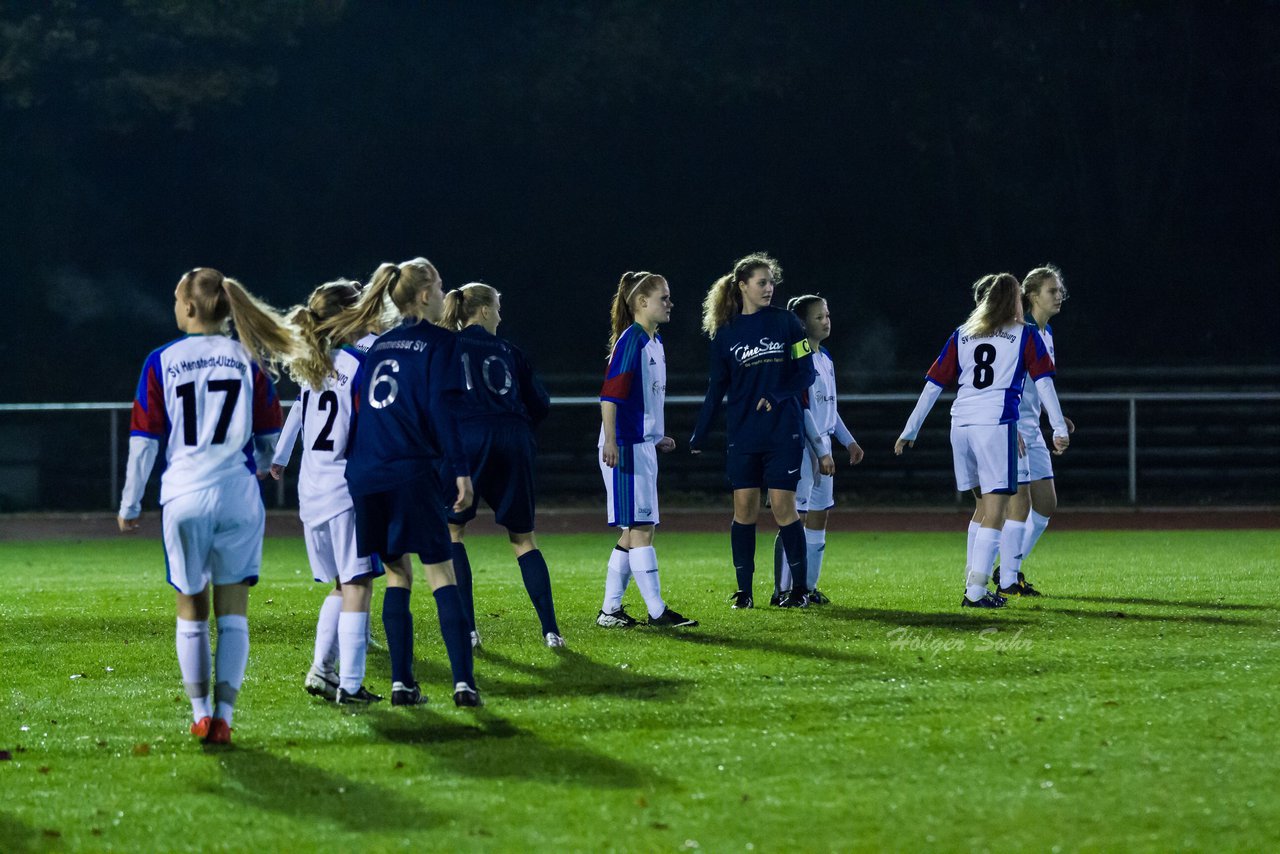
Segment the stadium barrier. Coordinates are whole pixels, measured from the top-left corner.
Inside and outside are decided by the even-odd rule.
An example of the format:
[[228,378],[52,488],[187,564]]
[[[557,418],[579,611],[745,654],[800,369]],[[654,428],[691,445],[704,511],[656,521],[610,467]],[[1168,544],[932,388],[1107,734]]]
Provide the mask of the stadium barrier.
[[[1279,503],[1280,477],[1280,391],[1250,392],[1115,392],[1062,394],[1063,408],[1079,427],[1067,455],[1054,460],[1060,490],[1076,503]],[[0,404],[0,511],[99,510],[118,506],[128,442],[127,427],[131,403],[82,403]],[[897,459],[890,449],[917,397],[913,394],[840,394],[840,411],[868,456],[856,469],[837,451],[837,494],[844,500],[890,504],[937,503],[943,495],[954,494],[946,408],[951,396],[944,394],[913,448]],[[558,396],[552,398],[552,414],[539,430],[539,493],[546,501],[595,506],[603,495],[596,454],[599,425],[598,400],[593,396]],[[724,490],[722,435],[709,437],[706,453],[694,458],[683,452],[703,398],[677,394],[667,399],[668,434],[678,439],[678,450],[664,460],[662,473],[664,501],[694,503]],[[296,506],[296,458],[286,479],[266,486],[269,501],[278,507]],[[144,506],[154,507],[158,480],[153,476]],[[84,418],[105,414],[99,428]]]

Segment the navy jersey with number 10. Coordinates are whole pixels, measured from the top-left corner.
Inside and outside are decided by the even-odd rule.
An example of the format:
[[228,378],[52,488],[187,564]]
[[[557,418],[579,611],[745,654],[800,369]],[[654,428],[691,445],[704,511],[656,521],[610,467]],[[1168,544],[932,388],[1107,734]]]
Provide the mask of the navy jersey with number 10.
[[536,427],[550,412],[550,397],[537,378],[524,355],[518,348],[474,323],[457,333],[455,344],[463,394],[458,398],[456,415],[459,421],[487,418],[517,418]]

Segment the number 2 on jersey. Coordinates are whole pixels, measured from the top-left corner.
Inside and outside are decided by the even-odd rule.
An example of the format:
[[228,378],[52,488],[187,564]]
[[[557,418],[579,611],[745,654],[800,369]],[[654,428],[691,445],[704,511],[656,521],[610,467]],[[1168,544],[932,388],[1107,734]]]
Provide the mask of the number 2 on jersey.
[[[328,418],[313,443],[312,450],[321,451],[332,451],[336,448],[331,436],[338,411],[338,400],[336,392],[330,389],[322,392],[318,397],[317,410],[322,413],[328,411]],[[310,392],[304,390],[302,403],[304,414],[309,402]]]
[[[207,385],[208,392],[219,392],[224,394],[223,405],[216,424],[212,439],[212,444],[221,444],[225,442],[231,420],[241,389],[241,381],[237,379],[210,380]],[[194,446],[198,444],[198,418],[195,385],[193,381],[175,387],[175,391],[182,402],[183,418],[183,436],[185,445]]]

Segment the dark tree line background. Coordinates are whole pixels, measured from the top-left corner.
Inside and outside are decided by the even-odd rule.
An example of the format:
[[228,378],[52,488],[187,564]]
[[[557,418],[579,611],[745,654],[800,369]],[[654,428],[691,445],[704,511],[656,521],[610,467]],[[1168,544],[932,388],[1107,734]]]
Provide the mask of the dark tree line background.
[[917,378],[970,305],[966,285],[983,273],[1058,262],[1074,294],[1056,327],[1072,366],[1277,365],[1273,319],[1280,266],[1280,12],[1277,2],[856,3],[476,2],[50,2],[0,3],[0,268],[11,325],[4,341],[3,401],[129,399],[144,354],[175,335],[170,310],[175,279],[193,265],[217,266],[278,306],[300,301],[313,286],[340,275],[366,278],[379,261],[429,256],[451,286],[480,278],[504,291],[505,334],[525,346],[557,392],[587,394],[605,342],[607,303],[622,271],[648,268],[669,276],[678,308],[665,338],[674,374],[696,375],[706,359],[697,331],[702,292],[741,253],[766,248],[786,267],[785,295],[817,290],[830,298],[837,330],[830,346],[848,380],[842,387],[915,390]]

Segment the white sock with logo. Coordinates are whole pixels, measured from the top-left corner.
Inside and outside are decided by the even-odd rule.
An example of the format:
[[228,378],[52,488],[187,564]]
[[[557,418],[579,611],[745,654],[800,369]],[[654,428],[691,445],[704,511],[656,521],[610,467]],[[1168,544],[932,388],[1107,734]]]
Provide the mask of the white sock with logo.
[[338,618],[338,628],[340,687],[345,694],[354,694],[358,692],[364,680],[367,654],[368,627],[370,622],[370,614],[366,612],[350,612],[342,611]]
[[332,593],[324,598],[317,619],[313,660],[313,668],[322,673],[328,674],[333,671],[338,652],[338,627],[342,601],[341,596]]
[[666,611],[666,605],[661,596],[656,552],[653,546],[630,549],[630,565],[638,587],[644,599],[650,618],[656,618]]
[[995,555],[999,547],[1001,532],[995,529],[983,527],[975,535],[973,567],[966,575],[966,596],[971,601],[977,601],[987,594],[986,585],[990,578],[990,568],[993,563]]
[[212,701],[210,687],[211,670],[209,629],[207,620],[193,621],[176,618],[176,641],[177,655],[185,690],[191,702],[193,717],[195,722],[212,715]]
[[632,575],[629,558],[629,551],[620,547],[615,547],[609,557],[604,600],[601,609],[607,614],[614,613],[622,607],[622,600]]
[[1017,582],[1018,574],[1022,559],[1022,547],[1025,523],[1012,520],[1007,520],[1002,527],[1000,545],[1000,566],[999,587],[1008,588]]
[[822,563],[825,551],[826,535],[826,530],[811,530],[806,528],[804,532],[807,552],[808,590],[816,589],[821,572]]
[[1049,523],[1051,517],[1043,516],[1032,509],[1027,521],[1022,548],[1022,557],[1024,561],[1029,557],[1033,549]]
[[973,568],[973,556],[975,540],[978,532],[981,528],[981,524],[970,520],[968,524],[967,535],[966,568],[966,573]]

